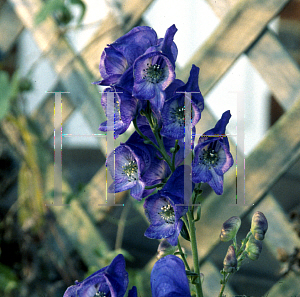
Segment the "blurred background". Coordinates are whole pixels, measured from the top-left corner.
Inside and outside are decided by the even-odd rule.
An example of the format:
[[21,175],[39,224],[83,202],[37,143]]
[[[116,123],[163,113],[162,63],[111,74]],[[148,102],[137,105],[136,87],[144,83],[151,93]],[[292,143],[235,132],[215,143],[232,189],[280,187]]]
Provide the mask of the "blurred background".
[[[106,120],[101,105],[101,89],[91,83],[101,79],[98,68],[101,54],[105,46],[138,25],[151,25],[161,39],[173,23],[178,29],[174,39],[178,49],[176,77],[187,82],[192,63],[200,67],[199,87],[205,99],[205,109],[197,128],[196,142],[201,134],[213,127],[224,111],[230,110],[232,115],[227,131],[236,163],[225,176],[224,195],[217,197],[207,185],[203,186],[202,216],[197,228],[198,243],[205,296],[217,296],[220,286],[222,264],[229,244],[219,242],[218,236],[223,222],[233,215],[242,217],[242,226],[238,234],[238,240],[244,238],[249,230],[252,214],[258,210],[264,212],[270,224],[259,260],[247,263],[231,280],[225,291],[226,296],[300,296],[300,199],[300,173],[299,169],[300,135],[300,1],[210,0],[164,0],[105,0],[46,0],[0,0],[0,122],[0,296],[62,296],[67,287],[105,266],[120,252],[125,255],[131,285],[137,285],[139,296],[150,296],[149,276],[155,260],[159,241],[147,239],[143,235],[148,225],[143,212],[143,203],[135,201],[127,192],[116,194],[116,201],[125,206],[115,207],[98,206],[106,202],[106,137],[99,134],[98,126]],[[62,169],[64,206],[44,206],[53,202],[54,178],[54,95],[48,92],[69,92],[62,95]],[[132,127],[114,143],[124,142],[133,131]],[[183,242],[190,260],[189,246]]]

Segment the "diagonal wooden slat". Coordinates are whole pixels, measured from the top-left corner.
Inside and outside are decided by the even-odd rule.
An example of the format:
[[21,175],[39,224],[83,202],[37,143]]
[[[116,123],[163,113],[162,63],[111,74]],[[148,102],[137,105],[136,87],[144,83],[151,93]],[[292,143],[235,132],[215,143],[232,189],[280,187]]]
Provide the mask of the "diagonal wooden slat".
[[21,22],[18,17],[17,17],[9,4],[10,3],[5,2],[1,8],[0,6],[0,28],[1,32],[5,32],[0,35],[0,50],[1,54],[6,53],[9,51],[12,46],[23,29],[23,26]]
[[186,79],[189,74],[191,64],[194,64],[201,68],[199,82],[203,94],[205,95],[216,83],[233,64],[241,54],[245,52],[263,31],[266,26],[283,8],[289,1],[287,0],[273,0],[262,2],[258,0],[242,0],[235,5],[225,16],[217,28],[205,43],[194,55],[188,63],[188,66],[182,70],[182,76]]
[[275,34],[268,30],[255,42],[247,53],[248,57],[253,65],[259,72],[267,84],[270,90],[285,110],[289,109],[292,105],[295,98],[299,96],[300,92],[300,72],[299,67],[282,45]]
[[[277,98],[282,106],[287,110],[293,103],[293,99],[300,93],[300,72],[297,64],[282,45],[275,34],[267,28],[265,30],[250,47],[246,52],[247,55],[250,61],[259,72],[269,87],[274,96]],[[237,2],[236,0],[216,2],[210,0],[206,0],[214,11],[219,17],[224,17],[233,5]]]

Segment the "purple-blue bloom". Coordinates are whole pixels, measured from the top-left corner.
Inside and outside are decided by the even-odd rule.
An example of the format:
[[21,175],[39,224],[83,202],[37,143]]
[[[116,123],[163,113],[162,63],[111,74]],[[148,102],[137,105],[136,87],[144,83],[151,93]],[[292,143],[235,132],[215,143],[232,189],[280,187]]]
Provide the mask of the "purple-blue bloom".
[[151,273],[151,285],[152,297],[191,297],[188,279],[186,275],[185,268],[183,261],[177,257],[173,255],[167,255],[155,263]]
[[[167,166],[164,160],[160,160],[155,157],[155,149],[148,145],[140,143],[134,145],[129,143],[127,144],[122,144],[115,149],[115,153],[111,152],[107,159],[107,165],[110,173],[114,181],[109,187],[108,191],[111,193],[115,192],[116,193],[131,189],[130,193],[133,198],[140,200],[152,193],[156,189],[146,190],[144,187],[159,183],[166,177]],[[113,162],[115,162],[115,169],[113,172]],[[115,161],[114,158],[114,153],[115,155]]]
[[128,283],[128,274],[125,269],[125,261],[124,256],[120,254],[115,257],[109,266],[105,267],[94,273],[83,281],[81,282],[76,281],[74,285],[69,287],[64,294],[63,297],[91,297],[98,296],[123,297],[127,289]]
[[[193,64],[190,72],[190,76],[187,83],[183,86],[177,88],[173,97],[166,101],[163,107],[162,112],[162,123],[163,127],[160,133],[164,136],[170,138],[176,139],[180,139],[185,137],[185,96],[191,103],[191,115],[192,119],[191,123],[191,127],[194,127],[199,121],[201,117],[201,113],[204,108],[204,100],[199,88],[198,84],[199,72],[199,68]],[[187,92],[186,94],[183,92]]]
[[[152,28],[145,26],[140,26],[134,28],[126,34],[118,39],[113,43],[107,46],[104,50],[101,56],[99,69],[103,80],[95,83],[108,86],[119,83],[120,80],[127,70],[128,71],[135,61],[140,55],[144,54],[147,49],[157,44],[158,41],[156,32]],[[132,74],[132,67],[131,69],[131,76]]]
[[[150,225],[144,235],[149,238],[158,239],[166,238],[171,245],[177,245],[178,239],[183,223],[183,222],[180,218],[185,215],[188,209],[188,206],[182,205],[185,203],[184,190],[184,166],[179,166],[170,177],[163,189],[158,191],[157,193],[146,198],[144,205],[146,215],[150,223]],[[191,194],[193,189],[191,189]]]
[[175,78],[175,73],[174,68],[171,62],[166,55],[161,53],[162,52],[151,52],[141,56],[136,60],[133,67],[134,79],[133,92],[133,96],[141,100],[149,100],[153,109],[158,114],[161,110],[165,101],[165,94],[164,90],[168,87]]
[[200,137],[197,145],[194,151],[194,158],[192,164],[192,179],[194,183],[208,183],[219,196],[223,193],[223,176],[233,164],[233,158],[230,152],[228,139],[225,134],[225,130],[231,116],[230,111],[225,111],[222,116],[213,129],[207,131]]

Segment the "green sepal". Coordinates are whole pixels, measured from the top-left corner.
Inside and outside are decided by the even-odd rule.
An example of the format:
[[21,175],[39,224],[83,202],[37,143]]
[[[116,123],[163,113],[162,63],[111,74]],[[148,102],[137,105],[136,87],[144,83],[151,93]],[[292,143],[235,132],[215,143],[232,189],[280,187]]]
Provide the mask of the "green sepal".
[[198,276],[198,274],[194,272],[189,270],[185,270],[187,276]]
[[147,144],[151,144],[153,142],[150,140],[144,140],[144,143]]
[[194,221],[196,222],[200,220],[201,216],[201,205],[200,205],[198,206],[197,207],[197,215],[195,220]]
[[190,241],[190,238],[188,230],[185,224],[184,223],[180,232],[181,235],[185,240]]

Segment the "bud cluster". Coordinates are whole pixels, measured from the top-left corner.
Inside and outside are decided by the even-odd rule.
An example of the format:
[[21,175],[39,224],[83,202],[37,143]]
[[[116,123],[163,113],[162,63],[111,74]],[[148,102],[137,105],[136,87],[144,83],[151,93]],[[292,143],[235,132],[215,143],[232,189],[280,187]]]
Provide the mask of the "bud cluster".
[[236,235],[241,225],[241,219],[236,216],[230,218],[223,223],[220,235],[220,240],[225,242],[233,240],[233,244],[229,246],[228,250],[223,262],[224,266],[222,272],[224,279],[220,282],[224,284],[228,281],[229,274],[232,274],[237,271],[240,267],[244,259],[248,258],[253,261],[258,259],[260,254],[262,250],[262,241],[268,228],[268,223],[266,218],[262,212],[256,211],[252,217],[251,227],[246,237],[242,240],[240,248],[237,244]]

